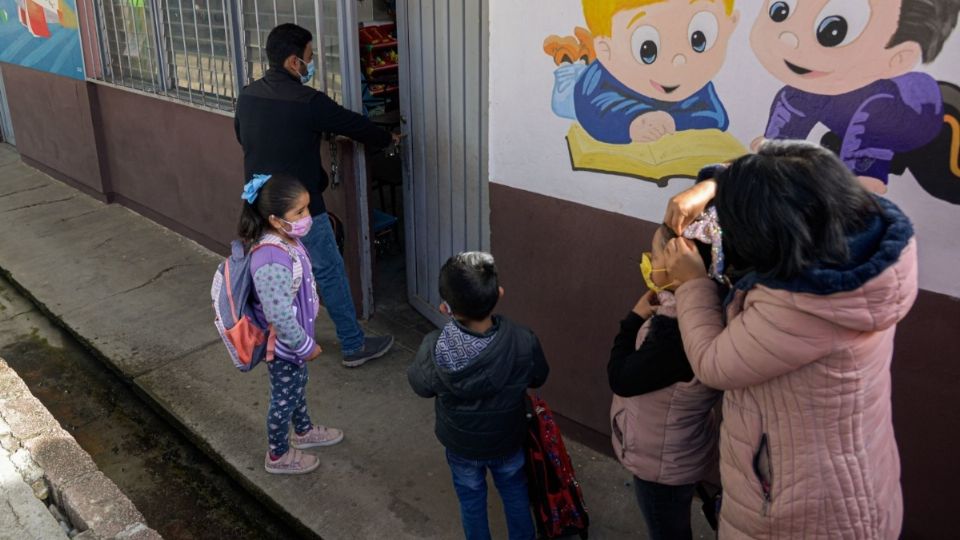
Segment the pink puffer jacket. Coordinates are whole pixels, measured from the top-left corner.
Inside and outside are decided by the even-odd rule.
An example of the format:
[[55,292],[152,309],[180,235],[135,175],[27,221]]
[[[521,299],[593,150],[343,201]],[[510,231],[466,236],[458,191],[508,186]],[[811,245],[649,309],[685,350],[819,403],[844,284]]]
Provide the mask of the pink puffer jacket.
[[[611,407],[612,440],[614,451],[624,467],[643,480],[674,486],[690,484],[706,479],[715,479],[717,472],[717,439],[719,427],[719,415],[715,407],[722,393],[702,384],[695,376],[691,381],[678,383],[650,393],[632,397],[613,396]],[[657,313],[662,316],[676,317],[676,304],[661,299],[661,307]],[[643,325],[638,333],[636,347],[640,347],[648,333],[652,318]]]
[[[677,293],[680,328],[693,371],[703,383],[725,391],[720,441],[723,493],[720,540],[739,539],[798,538],[897,539],[903,522],[899,456],[892,426],[890,369],[896,324],[907,314],[917,295],[916,245],[909,222],[896,209],[873,256],[852,270],[826,272],[793,288],[758,284],[746,291],[739,289],[727,309],[727,326],[716,298],[715,284],[706,278],[685,283]],[[801,292],[818,283],[827,287],[828,294]]]

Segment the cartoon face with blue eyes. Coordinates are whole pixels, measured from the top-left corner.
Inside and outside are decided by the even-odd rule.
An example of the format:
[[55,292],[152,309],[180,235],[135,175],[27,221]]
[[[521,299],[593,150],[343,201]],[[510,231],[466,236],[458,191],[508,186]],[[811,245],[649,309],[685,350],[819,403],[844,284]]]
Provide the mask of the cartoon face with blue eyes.
[[617,80],[636,92],[661,101],[677,102],[685,100],[705,87],[719,71],[725,59],[729,39],[735,28],[739,14],[731,9],[732,2],[720,0],[668,0],[650,3],[638,8],[622,10],[613,16],[611,37],[597,36],[594,41],[598,59]]
[[898,29],[902,0],[766,0],[751,32],[751,45],[760,61],[768,71],[789,86],[818,95],[840,95],[862,88],[882,79],[889,79],[908,73],[920,63],[923,54],[917,42],[909,41],[890,46]]

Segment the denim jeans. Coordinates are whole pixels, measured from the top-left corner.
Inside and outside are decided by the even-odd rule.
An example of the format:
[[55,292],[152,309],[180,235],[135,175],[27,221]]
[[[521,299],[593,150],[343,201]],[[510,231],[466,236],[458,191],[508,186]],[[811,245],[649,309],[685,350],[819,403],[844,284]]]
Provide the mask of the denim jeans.
[[671,486],[645,481],[635,477],[634,482],[637,499],[648,528],[650,540],[688,540],[692,538],[691,515],[691,507],[695,489],[695,484],[676,486]]
[[301,239],[311,258],[313,273],[323,302],[336,328],[337,336],[341,344],[342,353],[346,356],[362,349],[364,342],[364,334],[359,325],[342,257],[339,251],[328,214],[324,213],[313,217],[313,224],[307,235]]
[[488,523],[486,469],[490,470],[496,487],[503,503],[510,540],[533,540],[535,536],[534,526],[531,516],[525,469],[525,455],[522,449],[509,456],[494,459],[478,460],[462,458],[447,449],[446,456],[451,470],[454,487],[460,503],[462,523],[466,540],[490,540],[491,536]]

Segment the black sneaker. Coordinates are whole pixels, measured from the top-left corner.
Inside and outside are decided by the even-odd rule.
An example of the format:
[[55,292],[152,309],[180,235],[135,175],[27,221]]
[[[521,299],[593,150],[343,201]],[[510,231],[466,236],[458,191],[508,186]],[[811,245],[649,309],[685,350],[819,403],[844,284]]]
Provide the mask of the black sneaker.
[[362,349],[352,354],[343,356],[342,365],[349,368],[354,368],[359,367],[371,360],[379,358],[388,353],[394,344],[394,336],[383,336],[381,337],[369,337],[365,338],[364,345]]

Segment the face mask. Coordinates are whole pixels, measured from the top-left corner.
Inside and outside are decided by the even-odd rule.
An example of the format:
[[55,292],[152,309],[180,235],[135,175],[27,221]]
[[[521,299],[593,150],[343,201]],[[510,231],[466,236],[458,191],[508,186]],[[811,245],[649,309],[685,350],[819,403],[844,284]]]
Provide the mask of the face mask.
[[648,251],[642,254],[640,267],[643,278],[648,288],[655,293],[661,292],[675,284],[673,282],[663,287],[656,285],[652,279],[652,274],[656,272],[666,272],[665,268],[654,269],[652,266],[651,255]]
[[307,75],[300,75],[300,79],[302,84],[307,84],[311,80],[315,73],[316,69],[314,62],[308,63],[298,57],[297,60],[304,64],[307,68]]
[[296,221],[291,222],[278,218],[284,223],[290,226],[290,230],[284,230],[285,233],[292,238],[302,238],[309,232],[312,226],[312,217],[308,215]]

